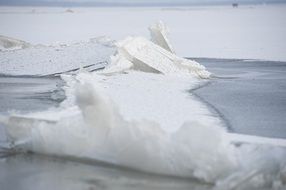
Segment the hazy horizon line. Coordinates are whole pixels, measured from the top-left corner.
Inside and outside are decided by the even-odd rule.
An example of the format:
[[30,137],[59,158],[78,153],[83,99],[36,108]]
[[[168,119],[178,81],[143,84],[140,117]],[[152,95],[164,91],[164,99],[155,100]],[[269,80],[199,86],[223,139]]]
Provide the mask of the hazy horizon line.
[[110,2],[58,2],[60,1],[55,2],[41,1],[43,2],[35,1],[18,2],[16,1],[11,0],[7,2],[1,2],[0,0],[0,6],[41,6],[62,7],[148,7],[169,6],[189,6],[210,5],[231,5],[235,3],[243,5],[248,5],[269,4],[285,4],[286,2],[285,0],[267,1],[263,2],[259,1],[244,2],[232,1],[228,2],[224,1],[218,2],[189,2],[169,3],[165,2],[145,3],[131,3],[116,2],[118,3]]

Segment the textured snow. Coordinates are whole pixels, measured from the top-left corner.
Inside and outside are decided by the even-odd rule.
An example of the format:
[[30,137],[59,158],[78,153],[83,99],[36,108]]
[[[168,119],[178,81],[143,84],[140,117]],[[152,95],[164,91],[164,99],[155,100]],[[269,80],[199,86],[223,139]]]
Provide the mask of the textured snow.
[[0,74],[11,75],[48,75],[70,71],[82,67],[87,67],[88,70],[94,70],[103,67],[108,64],[109,58],[114,52],[114,48],[104,45],[100,44],[93,39],[89,42],[79,43],[68,45],[64,44],[60,45],[47,46],[39,45],[28,48],[15,51],[10,51],[0,52],[0,63],[1,67],[0,70]]

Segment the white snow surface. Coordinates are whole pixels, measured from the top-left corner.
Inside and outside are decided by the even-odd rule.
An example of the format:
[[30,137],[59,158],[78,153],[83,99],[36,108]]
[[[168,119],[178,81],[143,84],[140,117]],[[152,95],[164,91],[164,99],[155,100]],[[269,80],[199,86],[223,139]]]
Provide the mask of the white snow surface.
[[176,52],[179,56],[192,57],[237,58],[274,60],[286,61],[286,34],[286,5],[272,5],[242,6],[235,8],[228,6],[192,7],[164,8],[72,8],[73,13],[66,12],[66,8],[27,7],[23,8],[11,7],[0,7],[0,35],[3,35],[23,40],[35,44],[51,44],[56,42],[67,43],[76,42],[99,36],[106,35],[115,40],[119,40],[124,38],[129,35],[144,36],[148,34],[147,26],[160,20],[164,21],[171,29],[170,41],[172,42]]
[[41,45],[31,46],[27,48],[14,51],[10,51],[0,52],[0,74],[9,75],[39,75],[37,76],[50,75],[70,71],[82,67],[86,67],[90,70],[101,68],[108,64],[110,55],[114,53],[115,49],[105,42],[104,41],[102,46],[97,39],[92,39],[91,41],[71,44],[70,45],[62,44],[47,46]]

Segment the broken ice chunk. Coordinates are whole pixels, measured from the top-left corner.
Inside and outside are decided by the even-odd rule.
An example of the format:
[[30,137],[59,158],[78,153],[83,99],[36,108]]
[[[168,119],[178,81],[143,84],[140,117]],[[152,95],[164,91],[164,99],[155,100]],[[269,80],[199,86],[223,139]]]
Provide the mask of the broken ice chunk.
[[168,37],[169,29],[162,21],[157,22],[159,23],[155,23],[155,24],[150,26],[149,29],[151,36],[151,41],[160,46],[166,50],[170,52],[175,54],[174,50],[172,46]]

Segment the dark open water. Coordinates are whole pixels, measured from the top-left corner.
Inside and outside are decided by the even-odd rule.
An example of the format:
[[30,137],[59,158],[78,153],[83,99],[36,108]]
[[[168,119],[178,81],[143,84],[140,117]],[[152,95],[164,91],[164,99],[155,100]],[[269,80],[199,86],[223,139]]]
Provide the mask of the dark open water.
[[247,134],[270,137],[286,138],[286,62],[279,62],[246,60],[202,59],[196,59],[197,61],[206,66],[207,69],[215,74],[218,78],[212,80],[207,87],[196,90],[195,93],[204,101],[222,116],[229,130],[238,133]]

